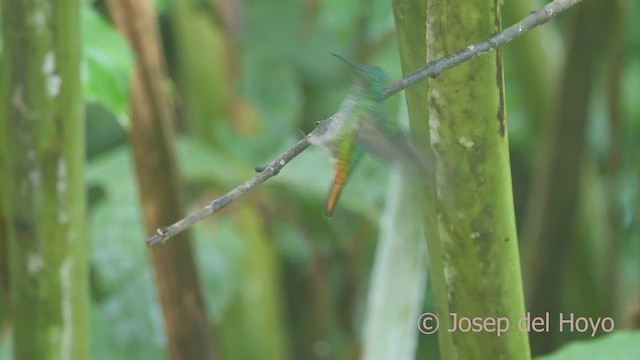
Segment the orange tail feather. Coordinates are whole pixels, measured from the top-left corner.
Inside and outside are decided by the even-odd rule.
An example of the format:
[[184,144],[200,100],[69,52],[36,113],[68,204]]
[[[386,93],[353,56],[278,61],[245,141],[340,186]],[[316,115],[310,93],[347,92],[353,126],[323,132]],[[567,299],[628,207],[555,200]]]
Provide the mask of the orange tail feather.
[[348,174],[347,175],[346,161],[338,161],[335,168],[334,177],[327,201],[325,213],[325,217],[330,218],[333,212],[338,201],[343,188],[344,188]]

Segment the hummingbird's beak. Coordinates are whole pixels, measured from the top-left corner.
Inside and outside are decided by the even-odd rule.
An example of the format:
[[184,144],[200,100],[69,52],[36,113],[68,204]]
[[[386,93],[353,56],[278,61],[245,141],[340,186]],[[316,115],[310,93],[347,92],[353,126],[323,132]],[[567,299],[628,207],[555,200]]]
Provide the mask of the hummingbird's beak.
[[358,69],[358,64],[355,63],[337,54],[333,53],[330,54],[341,60],[350,66],[355,69]]

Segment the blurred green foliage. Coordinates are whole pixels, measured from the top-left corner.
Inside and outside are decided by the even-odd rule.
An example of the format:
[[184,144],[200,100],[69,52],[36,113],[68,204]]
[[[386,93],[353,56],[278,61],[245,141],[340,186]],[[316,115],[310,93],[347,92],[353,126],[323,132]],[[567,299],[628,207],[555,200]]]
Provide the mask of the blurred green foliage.
[[145,237],[142,224],[131,158],[126,147],[120,147],[92,161],[87,168],[86,178],[90,193],[96,193],[90,205],[89,234],[91,241],[91,282],[93,303],[91,316],[92,320],[92,357],[96,359],[131,358],[142,359],[157,359],[163,355],[163,339],[162,320],[152,284],[150,268],[143,243],[139,240]]
[[[271,253],[275,263],[255,265],[275,273],[276,288],[282,291],[274,297],[287,329],[280,329],[293,358],[354,358],[353,344],[359,341],[361,321],[377,234],[378,218],[385,201],[387,168],[367,158],[359,165],[345,190],[333,220],[321,217],[333,167],[325,151],[310,148],[264,185],[193,228],[200,278],[212,325],[224,324],[226,316],[234,316],[234,306],[252,278],[259,285],[260,271],[246,267],[252,245]],[[227,84],[241,105],[215,128],[215,144],[204,143],[195,135],[182,130],[178,147],[179,166],[186,181],[189,209],[198,208],[254,175],[253,167],[270,161],[313,127],[313,122],[333,114],[349,86],[349,69],[329,54],[333,52],[358,61],[382,66],[393,80],[400,76],[390,1],[309,1],[279,0],[266,2],[248,0],[240,11],[241,33],[233,34],[212,20],[211,26],[231,38],[239,79]],[[165,356],[162,318],[154,291],[150,265],[147,258],[133,168],[126,140],[126,120],[129,112],[128,87],[134,58],[126,43],[90,5],[83,10],[83,84],[87,106],[88,163],[86,176],[89,195],[92,297],[92,358],[97,359],[157,359]],[[620,137],[621,169],[613,195],[621,217],[619,269],[626,299],[638,295],[639,221],[638,159],[640,139],[640,81],[640,23],[629,20],[640,17],[640,6],[632,1],[625,23],[626,53],[622,71],[621,100],[625,133]],[[529,122],[545,120],[528,118],[526,104],[528,86],[520,81],[518,63],[509,54],[509,44],[505,50],[508,113],[515,195],[522,217],[540,135]],[[638,334],[621,333],[563,350],[545,359],[589,358],[597,351],[637,349]],[[589,151],[598,161],[598,173],[606,178],[604,154],[607,150],[604,91],[594,92],[590,126]],[[173,5],[169,0],[155,1],[163,24],[171,28]],[[170,32],[163,26],[171,73],[175,73],[175,55]],[[384,105],[391,118],[396,117],[399,96],[387,100]],[[0,334],[0,358],[7,358],[10,342]],[[259,316],[261,298],[247,300]],[[188,94],[176,94],[178,106]],[[261,335],[270,336],[264,332],[251,335],[258,342]],[[563,23],[546,25],[562,30]],[[211,7],[199,6],[199,11],[213,11]],[[421,354],[431,354],[430,350],[421,348]],[[421,343],[434,341],[421,337]]]
[[89,5],[83,7],[81,12],[82,40],[82,67],[81,72],[84,97],[86,102],[97,102],[109,109],[126,126],[129,110],[129,87],[134,57],[127,43],[107,21]]
[[549,355],[536,357],[537,360],[557,360],[580,359],[600,360],[615,359],[636,359],[640,357],[640,347],[637,346],[640,341],[640,332],[619,331],[590,341],[576,341]]

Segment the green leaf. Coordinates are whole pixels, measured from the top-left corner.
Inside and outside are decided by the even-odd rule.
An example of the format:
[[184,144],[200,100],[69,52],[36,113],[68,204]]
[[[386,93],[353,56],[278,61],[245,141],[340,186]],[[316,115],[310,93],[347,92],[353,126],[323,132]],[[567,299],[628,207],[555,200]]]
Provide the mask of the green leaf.
[[256,175],[255,171],[251,165],[244,162],[233,154],[226,153],[189,136],[180,137],[177,149],[178,163],[180,167],[180,171],[188,183],[203,184],[209,186],[214,184],[225,189],[232,188]]
[[252,51],[245,60],[242,84],[242,92],[255,104],[260,120],[263,125],[261,137],[258,142],[253,145],[248,143],[253,149],[258,148],[263,151],[273,148],[274,144],[279,144],[291,134],[283,129],[294,129],[295,122],[299,117],[302,110],[302,89],[300,79],[291,66],[282,59],[276,57],[266,60],[257,53]]
[[155,297],[154,288],[144,242],[145,237],[134,179],[133,166],[128,147],[122,146],[92,161],[87,168],[86,180],[91,193],[98,193],[89,207],[89,219],[91,246],[91,272],[93,303],[92,310],[92,354],[94,359],[103,359],[108,353],[108,358],[137,359],[155,359],[164,357],[164,344],[162,322],[159,306]]
[[82,13],[82,38],[83,43],[82,54],[82,83],[85,100],[100,103],[116,115],[121,122],[126,121],[129,111],[129,87],[134,59],[133,54],[127,43],[112,26],[107,23],[91,6],[83,6]]
[[213,218],[206,220],[192,228],[192,232],[195,242],[195,250],[201,285],[205,294],[204,298],[211,322],[219,325],[227,313],[228,308],[232,306],[242,285],[242,279],[246,276],[244,267],[249,251],[246,238],[231,216],[223,214],[216,214]]
[[611,359],[624,360],[640,359],[640,332],[616,331],[615,333],[592,340],[573,341],[559,350],[549,355],[535,358],[538,360],[554,360],[585,359],[596,360],[600,359],[605,360]]

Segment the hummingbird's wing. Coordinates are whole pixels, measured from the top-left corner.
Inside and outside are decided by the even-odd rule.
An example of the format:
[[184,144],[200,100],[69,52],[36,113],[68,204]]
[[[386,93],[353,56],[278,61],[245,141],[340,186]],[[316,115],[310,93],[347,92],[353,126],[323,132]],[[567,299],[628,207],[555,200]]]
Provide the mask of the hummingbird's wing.
[[409,173],[414,176],[418,176],[422,177],[429,174],[433,170],[432,161],[429,156],[430,151],[420,151],[412,142],[400,129],[392,127],[390,122],[385,117],[384,113],[381,110],[376,112],[373,121],[364,121],[359,123],[358,127],[356,143],[377,160],[400,166],[404,171]]

